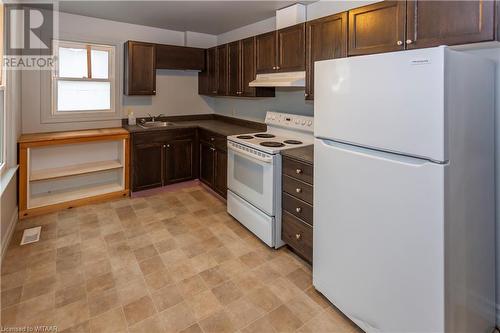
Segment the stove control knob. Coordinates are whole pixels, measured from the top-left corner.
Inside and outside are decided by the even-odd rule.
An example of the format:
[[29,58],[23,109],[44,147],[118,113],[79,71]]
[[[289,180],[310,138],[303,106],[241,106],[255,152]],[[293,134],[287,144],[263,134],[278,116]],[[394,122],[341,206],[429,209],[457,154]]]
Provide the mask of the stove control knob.
[[304,120],[302,120],[302,125],[305,125],[306,123],[306,121]]
[[308,126],[310,126],[312,125],[312,121],[308,121],[307,125],[308,123]]

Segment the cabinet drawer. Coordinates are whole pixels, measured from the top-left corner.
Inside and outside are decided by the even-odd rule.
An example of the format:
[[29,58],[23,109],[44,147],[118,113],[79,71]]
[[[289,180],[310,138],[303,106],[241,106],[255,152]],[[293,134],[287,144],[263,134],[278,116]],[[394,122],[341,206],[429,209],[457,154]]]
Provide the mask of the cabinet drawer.
[[310,184],[313,184],[313,165],[306,164],[286,157],[283,160],[283,173],[293,177]]
[[286,212],[283,212],[282,231],[282,240],[290,246],[307,260],[312,262],[313,244],[313,230],[311,226],[307,224],[302,222],[298,219],[292,215]]
[[194,137],[196,130],[188,128],[189,129],[171,129],[159,131],[146,132],[138,133],[133,134],[133,145],[139,144],[160,143],[164,143],[170,140],[177,139],[184,139]]
[[283,209],[289,213],[290,213],[311,225],[313,225],[313,207],[309,204],[290,195],[286,193],[283,193]]
[[313,187],[308,184],[283,174],[283,191],[312,205],[313,203]]

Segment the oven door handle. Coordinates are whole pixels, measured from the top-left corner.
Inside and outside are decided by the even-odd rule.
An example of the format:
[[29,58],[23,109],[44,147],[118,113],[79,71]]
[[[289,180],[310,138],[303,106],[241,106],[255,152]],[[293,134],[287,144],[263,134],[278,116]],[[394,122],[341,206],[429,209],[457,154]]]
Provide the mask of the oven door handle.
[[231,145],[228,146],[229,149],[234,151],[237,154],[243,155],[252,159],[270,164],[274,161],[273,160],[272,157],[263,157],[252,154],[245,151],[237,148]]

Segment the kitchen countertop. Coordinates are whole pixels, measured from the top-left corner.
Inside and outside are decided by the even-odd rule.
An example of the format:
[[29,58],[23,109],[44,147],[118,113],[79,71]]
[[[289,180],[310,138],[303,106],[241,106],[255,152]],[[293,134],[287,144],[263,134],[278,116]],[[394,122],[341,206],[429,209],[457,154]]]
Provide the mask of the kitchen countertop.
[[312,164],[314,163],[314,145],[303,146],[305,147],[286,149],[281,151],[281,155],[288,157],[307,163]]
[[249,127],[231,123],[226,121],[218,120],[189,120],[187,121],[172,121],[175,125],[165,127],[153,128],[149,128],[145,129],[137,125],[132,126],[126,125],[122,127],[127,130],[131,133],[138,133],[169,130],[171,129],[188,128],[199,128],[213,132],[222,135],[227,136],[248,133],[256,133],[260,131],[254,127]]

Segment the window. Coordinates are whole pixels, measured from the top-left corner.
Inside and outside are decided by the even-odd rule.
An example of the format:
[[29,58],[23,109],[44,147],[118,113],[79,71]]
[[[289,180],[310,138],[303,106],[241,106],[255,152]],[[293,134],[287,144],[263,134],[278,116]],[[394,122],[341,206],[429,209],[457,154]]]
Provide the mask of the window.
[[57,63],[54,69],[52,79],[52,114],[56,116],[90,115],[115,113],[115,46],[61,41],[55,41],[54,47]]

